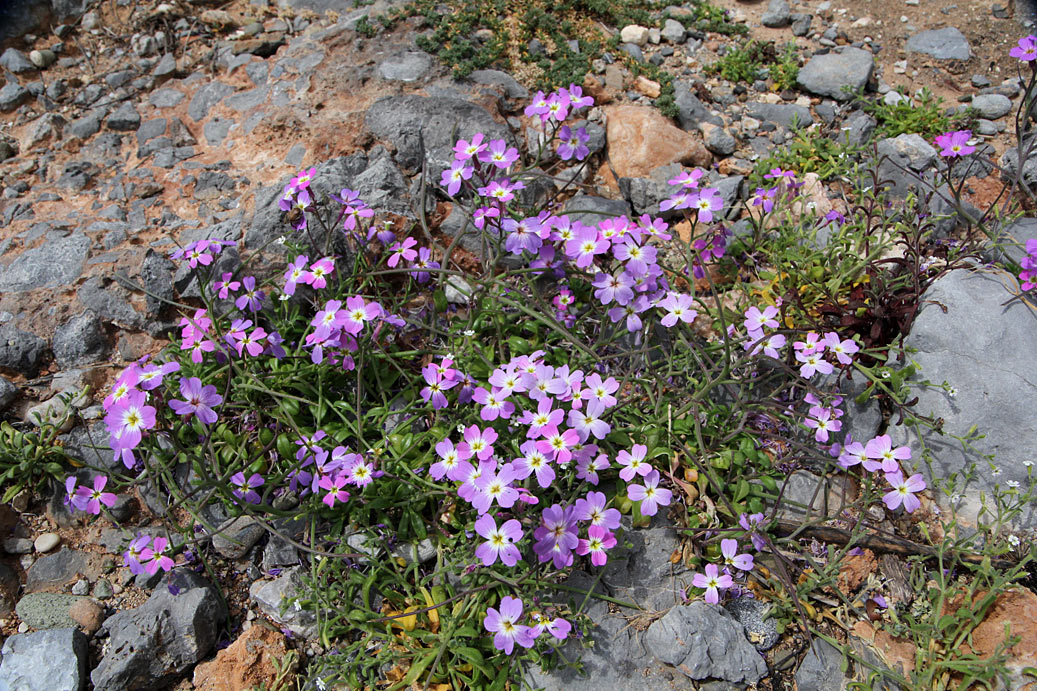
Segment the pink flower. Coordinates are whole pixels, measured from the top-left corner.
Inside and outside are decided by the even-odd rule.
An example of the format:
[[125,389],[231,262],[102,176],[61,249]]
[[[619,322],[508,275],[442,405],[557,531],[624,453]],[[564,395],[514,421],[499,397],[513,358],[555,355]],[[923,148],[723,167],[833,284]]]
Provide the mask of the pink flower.
[[610,244],[607,240],[599,239],[597,228],[583,227],[577,231],[574,238],[565,244],[565,255],[575,261],[575,265],[579,268],[587,268],[593,261],[595,256],[608,252]]
[[449,476],[467,457],[462,455],[459,448],[455,448],[451,440],[448,438],[441,441],[436,445],[435,450],[440,459],[429,468],[429,472],[431,477],[436,480],[440,480],[445,476]]
[[185,416],[193,414],[204,424],[211,424],[217,421],[218,415],[212,408],[222,403],[222,396],[218,394],[215,386],[211,385],[202,386],[201,380],[196,377],[180,378],[180,391],[185,400],[172,399],[169,403],[170,407],[176,414]]
[[458,140],[454,148],[455,156],[456,160],[469,160],[486,149],[487,144],[483,142],[484,136],[481,132],[475,134],[470,142],[462,139]]
[[537,541],[534,545],[534,551],[537,555],[540,562],[552,561],[556,569],[560,569],[570,565],[573,559],[571,552],[579,543],[576,520],[573,507],[554,504],[543,511],[541,517],[542,523],[534,532],[534,537]]
[[616,545],[616,539],[614,535],[602,526],[592,524],[588,529],[588,539],[580,539],[576,550],[577,554],[584,555],[590,554],[592,564],[596,566],[604,566],[607,562],[607,556],[606,551]]
[[472,500],[472,504],[480,514],[485,514],[495,501],[500,508],[510,508],[518,500],[518,491],[510,485],[516,478],[515,468],[509,463],[505,463],[499,470],[484,471],[475,483],[477,492]]
[[343,489],[348,483],[346,476],[340,473],[334,479],[327,475],[323,476],[319,482],[319,487],[328,491],[322,500],[327,506],[333,508],[336,502],[346,502],[350,496],[349,492]]
[[391,253],[387,263],[390,268],[395,268],[401,260],[411,262],[417,255],[417,251],[411,248],[417,245],[417,241],[410,237],[406,237],[402,243],[398,241],[393,244],[389,249]]
[[155,408],[146,404],[146,396],[144,392],[134,390],[128,393],[121,402],[112,406],[104,420],[111,434],[120,442],[120,446],[127,448],[134,448],[140,443],[144,431],[155,426],[156,422],[156,412]]
[[840,430],[842,423],[837,419],[833,419],[831,409],[827,408],[815,408],[810,409],[810,417],[805,418],[804,425],[809,428],[815,429],[815,441],[822,443],[828,442],[829,437],[829,432],[836,432]]
[[303,277],[303,281],[315,289],[321,289],[327,286],[327,278],[333,273],[335,268],[333,259],[330,257],[324,257],[313,264]]
[[574,505],[574,515],[577,520],[590,522],[592,526],[599,526],[611,530],[619,529],[620,523],[620,512],[616,509],[606,509],[607,502],[606,495],[601,492],[589,492],[585,498],[577,499]]
[[967,143],[972,135],[971,130],[963,130],[943,134],[936,137],[934,141],[937,147],[943,147],[939,154],[944,157],[953,157],[964,156],[972,153],[976,150],[976,146],[969,146]]
[[538,485],[543,488],[549,487],[556,476],[550,460],[543,452],[538,449],[535,441],[530,440],[523,443],[520,449],[523,456],[512,461],[516,479],[521,480],[531,475],[535,475]]
[[836,354],[837,360],[842,364],[847,365],[852,364],[852,355],[859,351],[859,346],[851,339],[841,340],[838,334],[834,332],[829,332],[825,334],[824,340],[828,351]]
[[489,163],[501,170],[507,170],[519,157],[518,151],[513,147],[508,147],[505,140],[491,140],[486,150],[482,151],[479,155],[479,160],[485,163]]
[[165,375],[180,370],[180,364],[176,362],[170,362],[160,365],[151,364],[139,369],[139,375],[138,386],[144,390],[152,390],[158,387],[162,382]]
[[866,443],[865,452],[869,460],[863,461],[863,467],[871,473],[879,469],[888,474],[900,471],[900,461],[911,459],[911,449],[907,446],[900,446],[893,450],[891,437],[887,435],[880,435]]
[[310,168],[310,169],[302,171],[292,178],[288,186],[294,191],[302,190],[308,188],[315,175],[315,168]]
[[832,364],[823,359],[822,353],[814,352],[808,354],[801,351],[796,353],[796,359],[801,363],[800,372],[801,376],[808,379],[818,372],[822,374],[830,374],[834,369]]
[[708,223],[713,221],[713,212],[723,209],[723,200],[717,188],[705,188],[700,191],[697,201],[692,205],[698,210],[698,220],[703,222]]
[[657,470],[653,470],[643,478],[644,485],[628,485],[627,490],[627,495],[630,501],[641,501],[640,512],[645,516],[652,516],[656,514],[659,506],[668,506],[672,498],[672,491],[657,486],[660,481],[660,475]]
[[498,437],[497,431],[489,427],[482,430],[474,425],[470,425],[463,434],[465,441],[459,445],[459,450],[463,457],[475,456],[480,461],[488,459],[493,455],[493,444]]
[[504,566],[514,566],[521,558],[521,553],[514,543],[522,539],[523,535],[520,522],[514,519],[508,520],[498,529],[494,518],[488,514],[484,514],[475,521],[475,531],[487,540],[476,548],[476,557],[482,560],[484,566],[491,566],[499,557]]
[[692,298],[688,295],[674,292],[669,292],[664,299],[657,302],[655,306],[662,309],[666,310],[667,314],[661,320],[661,325],[668,328],[673,327],[679,321],[689,324],[693,322],[697,316],[697,312],[693,307],[694,303]]
[[887,482],[894,488],[883,496],[883,501],[889,510],[896,510],[902,503],[906,512],[911,513],[921,506],[921,502],[914,494],[925,489],[927,486],[921,474],[915,474],[905,480],[901,471],[885,474]]
[[152,548],[145,548],[141,554],[142,561],[147,560],[144,564],[144,569],[147,574],[154,575],[160,569],[167,572],[173,568],[175,562],[167,554],[169,546],[168,538],[162,537],[154,537]]
[[510,418],[514,412],[515,408],[514,404],[509,401],[504,400],[496,389],[489,391],[482,387],[477,387],[473,393],[473,401],[483,406],[480,412],[480,418],[485,421],[491,421],[498,418],[505,419]]
[[616,457],[616,461],[619,465],[624,466],[620,471],[620,478],[627,482],[633,480],[635,476],[647,476],[653,469],[651,465],[646,462],[647,446],[640,444],[634,444],[629,452],[625,450],[620,451]]
[[1037,36],[1030,35],[1018,41],[1018,45],[1010,50],[1009,55],[1018,59],[1024,62],[1032,62],[1037,59]]
[[774,318],[778,316],[778,309],[773,306],[767,306],[762,312],[758,307],[754,306],[746,310],[744,325],[750,336],[755,333],[759,333],[762,337],[762,330],[765,328],[777,328],[779,325],[777,320]]
[[515,642],[524,648],[529,648],[533,646],[535,639],[532,629],[527,626],[518,624],[522,617],[523,607],[521,600],[510,596],[504,596],[501,601],[499,611],[493,607],[488,608],[484,621],[484,628],[494,634],[494,647],[509,655],[513,653]]
[[474,172],[474,168],[468,165],[462,160],[455,160],[449,169],[443,171],[441,177],[441,185],[447,188],[447,192],[450,196],[454,196],[459,192],[464,180],[469,180],[472,176]]
[[707,603],[716,604],[719,602],[719,590],[730,588],[734,583],[732,577],[727,574],[719,574],[718,567],[714,564],[707,564],[705,568],[705,574],[695,574],[692,581],[694,587],[706,589],[705,598]]
[[73,506],[83,511],[96,515],[100,514],[102,504],[110,508],[116,503],[117,499],[115,494],[103,491],[109,479],[105,476],[99,475],[94,478],[92,490],[85,486],[78,487],[75,491],[75,497],[72,501]]
[[537,441],[537,448],[560,465],[565,465],[571,460],[573,447],[579,443],[579,434],[570,428],[561,433],[556,427],[546,429],[543,433],[543,439]]
[[752,570],[754,563],[753,556],[747,553],[738,554],[739,547],[736,539],[721,539],[721,550],[725,564],[744,571]]

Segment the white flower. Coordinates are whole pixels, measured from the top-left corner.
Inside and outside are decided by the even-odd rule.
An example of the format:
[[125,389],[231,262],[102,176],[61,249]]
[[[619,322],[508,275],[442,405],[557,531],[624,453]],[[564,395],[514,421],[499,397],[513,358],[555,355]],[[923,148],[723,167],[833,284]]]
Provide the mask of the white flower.
[[472,329],[467,329],[463,331],[463,335],[466,337],[471,337],[475,335],[475,331]]
[[1014,480],[1010,480],[1006,482],[1006,484],[1009,488],[1018,488],[1019,486],[1019,482]]
[[958,393],[958,392],[957,388],[952,386],[948,388],[947,392],[949,396],[949,397],[953,398],[954,396],[955,398]]
[[1027,460],[1022,463],[1026,467],[1031,467],[1034,465],[1034,461],[1030,460]]
[[1020,540],[1018,536],[1010,534],[1007,538],[1010,545],[1016,547],[1020,544]]
[[991,471],[992,478],[993,477],[998,477],[1002,472],[1001,468],[996,466],[992,466]]
[[286,236],[282,235],[282,236],[278,237],[276,241],[277,245],[284,245],[286,241]]
[[290,295],[282,293],[279,297],[278,299],[281,301],[286,301],[290,299]]

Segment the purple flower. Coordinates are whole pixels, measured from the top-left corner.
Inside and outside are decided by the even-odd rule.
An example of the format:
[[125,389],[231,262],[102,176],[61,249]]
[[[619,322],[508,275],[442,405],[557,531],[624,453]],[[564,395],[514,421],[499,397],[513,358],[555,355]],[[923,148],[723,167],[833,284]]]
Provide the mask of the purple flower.
[[286,295],[294,295],[297,283],[301,281],[305,283],[305,277],[307,273],[307,265],[309,260],[307,255],[298,255],[294,261],[290,263],[284,276],[285,284],[283,291]]
[[215,386],[211,385],[202,386],[201,380],[195,376],[188,378],[180,378],[180,391],[185,401],[174,399],[169,402],[170,408],[178,415],[188,415],[195,414],[203,424],[212,424],[219,418],[213,407],[222,404],[222,396],[218,394]]
[[530,627],[518,624],[522,617],[523,607],[521,600],[510,596],[504,596],[501,601],[499,610],[489,607],[483,622],[486,630],[494,634],[494,647],[509,655],[513,653],[515,642],[526,649],[533,646],[535,638]]
[[134,448],[139,444],[145,430],[153,428],[156,423],[155,408],[145,404],[147,393],[135,390],[127,393],[122,401],[112,406],[104,420],[109,432],[120,444],[121,448]]
[[564,125],[560,129],[558,133],[559,144],[557,150],[560,159],[567,161],[575,157],[578,160],[582,160],[589,155],[589,149],[586,145],[590,138],[585,128],[581,127],[573,131],[568,125]]
[[934,141],[935,145],[942,148],[940,155],[944,157],[953,157],[964,156],[972,153],[976,150],[976,146],[969,146],[967,143],[972,135],[971,130],[963,130],[961,131],[949,132],[936,137]]
[[498,470],[492,470],[484,473],[476,480],[475,485],[477,491],[472,500],[472,504],[480,514],[485,514],[495,501],[501,508],[510,508],[518,500],[518,491],[510,485],[516,478],[516,472],[511,463],[506,463]]
[[[94,478],[92,489],[82,485],[76,489],[76,497],[72,499],[72,504],[81,510],[96,515],[100,514],[102,503],[110,509],[116,502],[117,498],[115,494],[103,492],[108,480],[107,476],[99,475]],[[69,487],[66,481],[66,489]]]
[[616,509],[606,509],[607,502],[606,495],[601,492],[589,492],[585,498],[577,499],[574,505],[574,516],[577,520],[590,522],[592,526],[599,526],[611,530],[619,529],[620,523],[620,512]]
[[459,192],[464,180],[469,180],[472,176],[474,172],[474,168],[466,164],[465,160],[455,160],[449,169],[443,171],[441,177],[441,185],[447,188],[447,192],[450,196],[454,196]]
[[1024,62],[1032,62],[1037,59],[1037,36],[1030,35],[1018,41],[1018,45],[1010,50],[1009,55],[1018,59]]
[[124,562],[124,566],[128,567],[135,576],[145,572],[144,566],[142,563],[143,556],[145,551],[152,553],[147,548],[151,541],[151,537],[146,535],[139,535],[129,543],[127,550],[123,554]]
[[580,539],[576,552],[581,555],[591,554],[591,561],[594,566],[604,566],[607,562],[607,550],[615,546],[617,541],[614,535],[602,526],[592,524],[588,529],[588,539]]
[[629,452],[625,450],[620,451],[616,457],[616,461],[619,465],[624,466],[620,471],[619,475],[624,481],[629,482],[636,476],[645,476],[653,470],[652,466],[646,462],[647,446],[640,444],[634,444]]
[[534,537],[537,541],[534,545],[534,551],[541,563],[552,560],[556,569],[561,569],[571,564],[573,559],[571,552],[579,543],[576,520],[573,507],[554,504],[542,512],[542,523],[534,532]]
[[708,223],[713,221],[713,212],[723,209],[723,199],[718,189],[714,188],[704,188],[699,192],[697,200],[693,205],[698,210],[698,220],[704,222]]
[[254,504],[260,503],[261,499],[260,495],[254,490],[264,484],[264,479],[257,473],[252,474],[247,480],[242,472],[238,472],[229,479],[234,488],[233,494],[247,503]]
[[689,295],[679,293],[669,292],[664,299],[657,302],[655,306],[667,311],[667,313],[660,322],[662,326],[669,328],[674,326],[679,321],[689,324],[693,322],[697,316],[697,312],[693,307],[694,303],[693,298]]
[[719,603],[719,590],[730,588],[733,584],[733,580],[731,576],[727,574],[720,575],[718,568],[715,564],[707,564],[705,568],[705,574],[698,573],[694,575],[692,583],[694,587],[706,589],[705,598],[706,602],[713,604]]
[[739,515],[739,525],[750,534],[751,541],[756,550],[761,551],[766,547],[766,541],[757,533],[762,529],[760,524],[764,519],[764,513],[747,514],[743,513]]
[[505,170],[518,160],[519,156],[517,149],[508,146],[506,140],[493,140],[489,142],[487,149],[479,153],[479,160],[485,163],[489,163],[501,170]]
[[147,574],[154,575],[160,569],[166,572],[170,571],[174,567],[174,562],[172,558],[168,556],[169,540],[164,537],[155,537],[151,548],[145,548],[141,553],[141,561]]
[[491,566],[499,557],[503,564],[510,567],[515,565],[521,558],[521,553],[514,543],[522,539],[523,533],[520,522],[514,519],[508,520],[498,529],[495,521],[491,515],[485,513],[475,521],[475,531],[487,541],[477,547],[475,553],[477,558],[481,559],[485,566]]
[[914,494],[925,489],[927,486],[921,474],[915,474],[905,480],[901,471],[885,474],[887,482],[894,488],[883,496],[883,501],[889,510],[896,510],[902,503],[906,512],[911,513],[921,506],[921,502]]
[[745,553],[741,554],[737,554],[739,547],[736,539],[723,539],[721,542],[721,550],[725,564],[744,571],[751,571],[754,565],[752,555]]
[[900,471],[900,461],[911,459],[912,455],[909,446],[892,447],[892,440],[890,435],[880,435],[868,441],[865,447],[865,453],[869,459],[863,461],[864,468],[870,472],[881,469],[884,473],[888,474]]
[[147,365],[139,369],[138,385],[141,389],[148,390],[152,390],[158,387],[162,382],[165,375],[180,370],[180,364],[176,362],[169,362],[161,365]]
[[243,293],[235,301],[235,306],[240,310],[246,310],[255,312],[260,310],[265,296],[263,292],[256,289],[255,280],[254,276],[249,276],[242,279]]
[[627,490],[627,495],[630,501],[641,501],[640,512],[645,516],[652,516],[656,514],[659,506],[666,506],[670,504],[672,497],[672,491],[657,486],[660,481],[660,475],[657,470],[653,470],[643,478],[643,485],[628,485]]
[[213,290],[218,292],[218,297],[221,299],[227,299],[230,293],[237,290],[240,286],[240,282],[231,280],[234,274],[229,272],[222,274],[221,280],[214,282],[213,286]]

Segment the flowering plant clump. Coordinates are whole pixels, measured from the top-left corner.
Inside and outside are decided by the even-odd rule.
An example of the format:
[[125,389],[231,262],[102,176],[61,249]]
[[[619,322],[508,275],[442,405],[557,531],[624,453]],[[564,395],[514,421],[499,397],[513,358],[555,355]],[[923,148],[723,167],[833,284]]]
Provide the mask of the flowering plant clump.
[[[206,504],[220,503],[218,515],[248,516],[273,529],[295,519],[310,527],[296,542],[306,553],[302,607],[317,613],[322,640],[337,651],[314,663],[312,675],[360,686],[382,684],[383,667],[406,659],[414,682],[448,679],[456,688],[480,688],[507,679],[518,659],[563,665],[567,651],[593,635],[581,604],[555,588],[576,571],[604,575],[629,556],[629,536],[644,526],[678,524],[687,543],[683,596],[714,604],[748,595],[766,577],[758,566],[778,555],[774,517],[792,473],[812,468],[852,475],[861,487],[851,518],[870,522],[869,506],[899,519],[922,509],[926,482],[911,464],[912,452],[885,434],[855,441],[845,423],[848,381],[855,375],[888,392],[859,331],[808,312],[801,295],[759,290],[721,301],[718,282],[736,283],[761,269],[747,237],[735,237],[724,220],[732,210],[701,169],[686,170],[669,181],[675,192],[659,205],[666,218],[648,214],[593,219],[566,215],[555,200],[531,208],[521,203],[533,166],[584,166],[591,155],[581,117],[594,101],[574,85],[535,97],[523,114],[541,136],[539,150],[526,155],[508,141],[476,133],[455,143],[453,161],[439,175],[439,192],[463,210],[485,250],[483,275],[463,274],[456,248],[417,227],[396,231],[348,187],[325,194],[316,168],[303,170],[285,185],[278,202],[290,230],[274,274],[214,264],[227,241],[196,241],[170,255],[197,275],[202,292],[164,353],[132,363],[119,374],[103,404],[109,446],[120,473],[66,484],[68,506],[95,515],[115,505],[114,487],[149,481],[192,518],[179,539],[137,535],[122,556],[133,573],[152,573],[210,555],[203,539],[220,529]],[[758,220],[754,236],[787,222],[804,185],[793,171],[774,168],[748,204]],[[849,232],[854,213],[798,211],[811,231]],[[945,145],[956,157],[970,154],[958,136]]]

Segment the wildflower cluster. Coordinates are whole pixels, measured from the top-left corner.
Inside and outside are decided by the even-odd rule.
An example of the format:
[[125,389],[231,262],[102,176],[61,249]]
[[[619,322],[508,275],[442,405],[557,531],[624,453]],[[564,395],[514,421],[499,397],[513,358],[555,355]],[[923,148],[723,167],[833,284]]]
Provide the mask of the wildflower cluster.
[[1020,261],[1020,265],[1022,270],[1019,277],[1022,282],[1021,287],[1024,291],[1031,290],[1037,286],[1037,239],[1029,239],[1026,243],[1025,248],[1026,254]]

